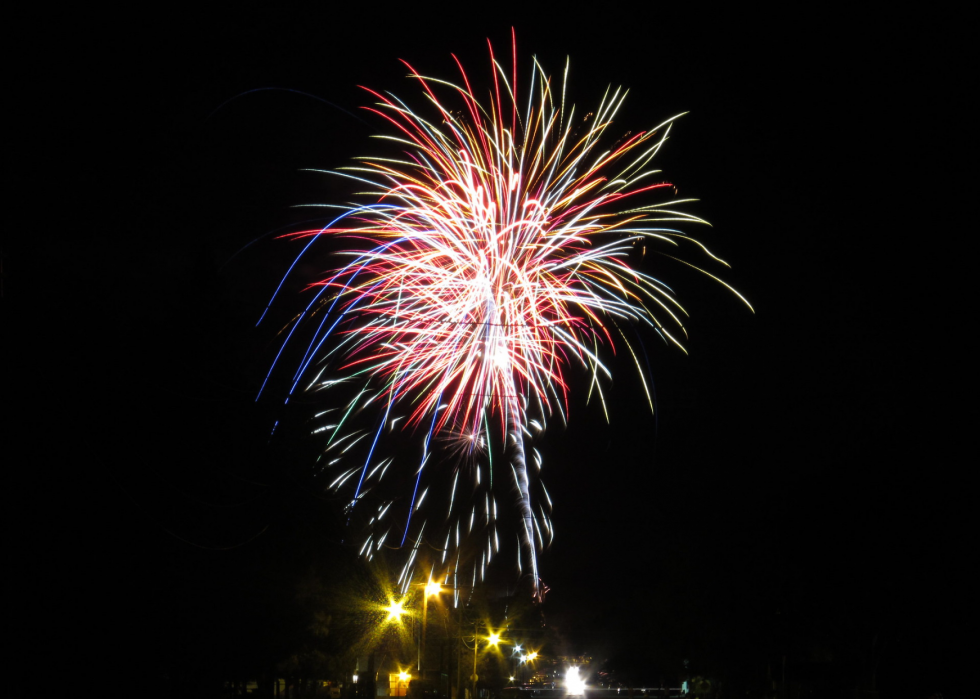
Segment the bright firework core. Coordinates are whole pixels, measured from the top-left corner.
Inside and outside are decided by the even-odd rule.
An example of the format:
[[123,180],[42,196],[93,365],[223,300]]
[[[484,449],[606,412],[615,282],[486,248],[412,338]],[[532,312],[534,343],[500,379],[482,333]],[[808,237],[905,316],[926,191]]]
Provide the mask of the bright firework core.
[[[520,542],[514,561],[538,592],[537,553],[552,541],[551,500],[538,476],[542,460],[528,440],[542,433],[551,417],[566,422],[572,365],[583,368],[603,405],[602,381],[612,376],[599,355],[616,337],[632,355],[652,409],[641,358],[627,339],[645,329],[680,347],[685,312],[664,282],[628,264],[640,249],[676,248],[687,243],[714,257],[676,226],[705,222],[680,210],[687,201],[669,198],[675,189],[647,166],[668,137],[673,119],[603,146],[626,92],[611,89],[595,110],[582,117],[553,87],[566,81],[554,80],[533,60],[526,97],[519,88],[515,45],[511,72],[492,57],[490,98],[481,103],[462,68],[460,85],[422,76],[409,66],[429,105],[421,115],[393,96],[371,92],[379,101],[370,110],[386,121],[399,151],[335,173],[355,181],[368,201],[345,206],[326,226],[294,234],[308,240],[300,258],[323,236],[345,239],[344,263],[312,287],[313,298],[285,334],[284,348],[301,325],[310,329],[308,345],[293,376],[290,397],[300,387],[336,396],[315,432],[325,436],[321,466],[331,490],[344,493],[350,517],[358,512],[364,529],[362,553],[370,558],[383,546],[408,550],[400,582],[406,590],[422,548],[428,546],[430,560],[456,577],[470,563],[474,582],[501,549],[501,523],[510,524],[504,540]],[[385,435],[416,437],[414,452],[385,453]],[[517,509],[513,517],[498,517],[498,500]],[[448,92],[453,102],[443,105],[436,92]],[[379,416],[375,421],[358,422],[359,415]]]

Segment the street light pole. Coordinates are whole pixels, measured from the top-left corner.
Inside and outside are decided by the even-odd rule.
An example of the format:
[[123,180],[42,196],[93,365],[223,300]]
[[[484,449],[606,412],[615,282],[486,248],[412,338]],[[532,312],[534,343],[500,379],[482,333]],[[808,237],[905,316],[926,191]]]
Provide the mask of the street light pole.
[[425,680],[425,650],[427,626],[427,620],[428,600],[429,596],[436,596],[443,591],[440,584],[431,580],[425,586],[423,594],[423,612],[422,627],[419,657],[419,666],[418,668],[420,679]]
[[478,638],[476,628],[476,624],[474,624],[474,645],[473,668],[473,672],[471,677],[472,683],[472,690],[471,699],[476,699],[476,685],[478,677],[477,674],[477,662]]
[[427,625],[428,593],[427,595],[427,589],[423,596],[423,614],[420,646],[418,670],[420,679],[425,680],[425,660],[424,662]]
[[[477,659],[479,640],[479,636],[477,632],[477,624],[474,622],[474,652],[472,682],[472,694],[471,699],[476,699],[476,686],[478,678],[477,671]],[[487,639],[488,645],[495,646],[500,642],[499,634],[491,633]]]

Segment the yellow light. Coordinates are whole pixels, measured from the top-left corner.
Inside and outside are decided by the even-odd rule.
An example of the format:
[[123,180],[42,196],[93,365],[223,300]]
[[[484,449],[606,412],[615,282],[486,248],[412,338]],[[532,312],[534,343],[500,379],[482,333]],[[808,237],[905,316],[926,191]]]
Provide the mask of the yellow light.
[[527,656],[528,660],[534,660],[538,656],[538,652],[532,652]]
[[402,671],[398,674],[399,681],[403,682],[408,681],[411,677],[410,673],[409,673]]
[[500,639],[499,635],[493,632],[488,638],[489,644],[495,646],[499,643]]
[[403,607],[404,601],[396,602],[392,600],[390,606],[383,608],[389,613],[385,621],[386,622],[399,619],[401,615],[408,613]]
[[430,581],[425,587],[425,592],[426,596],[433,596],[437,595],[442,592],[441,586],[438,582]]

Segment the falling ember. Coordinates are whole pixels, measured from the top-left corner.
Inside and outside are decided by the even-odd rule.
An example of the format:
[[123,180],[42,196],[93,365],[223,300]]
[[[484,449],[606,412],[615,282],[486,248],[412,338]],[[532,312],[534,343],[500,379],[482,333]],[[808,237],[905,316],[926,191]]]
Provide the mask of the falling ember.
[[[674,251],[687,244],[721,262],[677,226],[706,223],[681,209],[692,200],[671,199],[675,189],[648,165],[666,140],[677,116],[606,147],[604,138],[625,98],[623,89],[608,90],[596,110],[583,118],[565,101],[566,68],[560,93],[536,60],[531,61],[527,95],[519,90],[515,44],[510,76],[490,51],[493,82],[488,99],[479,100],[458,60],[461,84],[423,76],[405,63],[429,104],[419,113],[397,97],[368,90],[378,101],[367,109],[385,120],[399,155],[365,159],[336,173],[361,185],[361,203],[335,207],[340,213],[325,226],[291,234],[306,241],[301,258],[322,238],[343,239],[342,264],[311,287],[312,300],[286,329],[283,350],[302,325],[308,340],[288,392],[329,390],[337,398],[327,426],[316,429],[326,440],[321,461],[332,490],[345,493],[349,514],[359,509],[367,520],[362,551],[372,557],[382,546],[408,549],[401,582],[407,586],[422,547],[428,545],[449,575],[463,575],[461,564],[474,560],[474,581],[501,549],[499,501],[507,512],[515,504],[520,567],[539,593],[537,553],[551,541],[550,500],[539,481],[533,484],[526,461],[528,426],[542,434],[550,417],[566,421],[573,366],[586,369],[590,389],[599,391],[611,374],[599,354],[618,337],[634,359],[652,410],[653,405],[637,352],[628,343],[624,327],[647,328],[680,348],[686,313],[665,282],[629,264],[636,247],[683,262]],[[415,436],[416,450],[385,454],[385,435]],[[439,492],[438,502],[420,508],[430,489]],[[383,478],[398,483],[399,490],[385,492]],[[466,542],[479,542],[481,552],[464,552]],[[374,422],[358,421],[364,413],[378,416]],[[447,92],[453,103],[441,101],[436,92]]]

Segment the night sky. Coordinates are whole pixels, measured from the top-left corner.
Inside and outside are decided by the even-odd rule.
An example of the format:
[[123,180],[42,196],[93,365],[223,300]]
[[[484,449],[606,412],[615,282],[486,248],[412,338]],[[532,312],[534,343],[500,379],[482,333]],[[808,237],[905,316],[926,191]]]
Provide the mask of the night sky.
[[617,124],[636,131],[685,110],[657,164],[713,228],[693,232],[733,267],[721,275],[753,303],[755,315],[713,281],[677,267],[665,268],[690,316],[688,355],[651,340],[646,349],[658,405],[651,417],[627,355],[612,360],[611,423],[577,388],[567,430],[556,423],[542,443],[546,481],[554,499],[555,545],[543,556],[542,577],[551,588],[543,613],[576,646],[627,663],[671,644],[654,633],[665,605],[720,633],[720,649],[757,644],[779,614],[790,627],[865,643],[888,638],[879,666],[880,685],[895,695],[958,694],[958,637],[966,632],[966,573],[977,553],[971,486],[973,363],[967,364],[967,287],[966,162],[962,141],[967,102],[965,21],[954,16],[840,13],[818,6],[774,15],[736,8],[724,14],[654,3],[639,11],[594,5],[581,17],[567,5],[536,11],[385,12],[367,4],[304,14],[251,4],[227,13],[91,18],[57,29],[58,59],[33,64],[50,77],[44,120],[45,197],[67,204],[65,217],[4,236],[6,342],[27,348],[27,373],[8,363],[10,377],[32,376],[25,429],[6,421],[30,445],[14,458],[13,567],[31,609],[24,656],[47,667],[78,663],[78,676],[158,677],[208,654],[215,622],[238,628],[227,609],[261,608],[266,571],[303,572],[306,560],[339,545],[335,503],[317,496],[302,477],[310,445],[267,444],[276,406],[252,402],[274,344],[269,328],[253,327],[296,247],[261,237],[302,217],[291,205],[347,199],[341,185],[298,170],[336,168],[373,149],[368,137],[383,127],[360,108],[371,100],[359,84],[416,99],[399,58],[427,74],[454,77],[453,52],[480,80],[487,74],[486,38],[503,54],[514,26],[523,68],[533,54],[555,75],[571,56],[570,97],[581,109],[595,105],[609,83],[631,89]]

